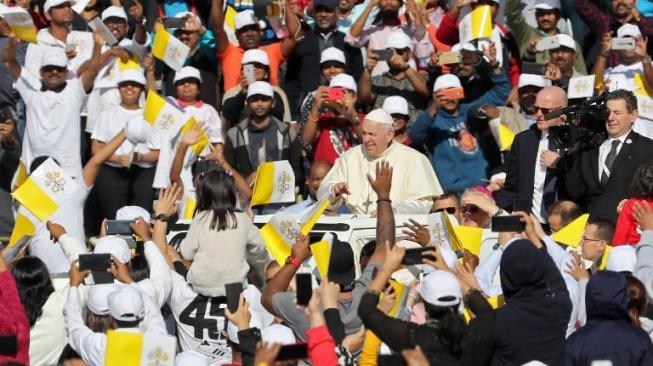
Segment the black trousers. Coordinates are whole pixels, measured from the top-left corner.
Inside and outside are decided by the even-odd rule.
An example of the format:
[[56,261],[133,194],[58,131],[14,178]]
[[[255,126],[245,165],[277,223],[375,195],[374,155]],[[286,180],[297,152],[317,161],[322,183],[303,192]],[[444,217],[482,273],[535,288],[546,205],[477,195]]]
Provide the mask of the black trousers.
[[129,168],[117,168],[109,166],[105,164],[101,168],[97,178],[95,187],[102,217],[108,219],[115,219],[116,211],[122,207],[129,205],[141,207],[151,213],[154,195],[154,190],[152,186],[156,168],[144,168],[134,165]]

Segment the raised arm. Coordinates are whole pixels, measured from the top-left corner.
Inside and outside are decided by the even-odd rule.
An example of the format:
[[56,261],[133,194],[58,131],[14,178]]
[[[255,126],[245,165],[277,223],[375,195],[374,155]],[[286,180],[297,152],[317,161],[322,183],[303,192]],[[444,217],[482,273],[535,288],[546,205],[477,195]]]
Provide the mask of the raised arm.
[[93,51],[92,52],[92,56],[85,72],[81,74],[80,79],[86,93],[90,93],[92,90],[94,85],[94,81],[101,65],[101,50],[102,46],[105,42],[104,38],[101,35],[97,30],[93,35],[94,43]]
[[216,54],[219,55],[224,52],[227,48],[229,43],[228,35],[224,29],[224,21],[223,0],[213,0],[211,7],[210,20],[210,24],[216,37]]
[[15,82],[20,76],[22,69],[16,58],[16,54],[17,40],[15,34],[12,32],[5,36],[9,37],[9,41],[5,47],[2,53],[2,60],[5,67]]
[[361,14],[356,20],[349,30],[349,35],[354,38],[358,38],[361,34],[365,26],[367,20],[374,8],[378,6],[380,0],[371,0],[367,5],[364,10]]
[[282,53],[285,58],[287,58],[291,55],[297,44],[297,36],[301,29],[300,23],[298,17],[292,10],[290,6],[290,1],[286,0],[282,0],[284,4],[285,8],[284,14],[285,16],[285,22],[287,26],[289,32],[289,36],[283,39],[282,44]]
[[94,186],[94,184],[102,164],[114,155],[115,151],[120,147],[125,140],[124,130],[118,133],[115,137],[99,149],[85,165],[83,171],[84,184],[88,187]]
[[386,252],[386,245],[392,248],[395,243],[395,223],[394,214],[390,197],[390,193],[393,170],[387,161],[377,162],[376,169],[375,180],[368,173],[368,181],[377,194],[377,215],[376,236],[377,246],[375,251],[370,259],[370,262],[383,263]]

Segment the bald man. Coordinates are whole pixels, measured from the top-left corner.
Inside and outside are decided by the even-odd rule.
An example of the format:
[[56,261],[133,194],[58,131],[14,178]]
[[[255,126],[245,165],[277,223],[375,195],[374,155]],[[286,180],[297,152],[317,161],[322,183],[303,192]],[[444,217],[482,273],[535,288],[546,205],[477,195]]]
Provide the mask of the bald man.
[[309,174],[305,181],[306,187],[307,185],[309,195],[306,200],[292,205],[284,209],[287,211],[294,214],[300,214],[307,208],[317,201],[317,192],[321,182],[331,169],[332,165],[328,162],[323,160],[317,160],[312,163]]
[[559,158],[564,152],[549,147],[549,129],[564,123],[564,116],[546,120],[544,116],[552,111],[566,107],[568,103],[565,91],[557,86],[543,88],[537,95],[534,107],[536,114],[536,123],[526,130],[516,135],[505,163],[507,176],[505,185],[498,193],[496,197],[497,204],[504,209],[511,210],[515,200],[522,200],[529,203],[532,212],[542,224],[547,224],[548,208],[558,200],[567,197],[564,187],[564,171],[555,167]]
[[335,162],[334,166],[321,183],[317,195],[318,199],[330,196],[342,197],[338,204],[345,202],[353,214],[375,214],[377,197],[368,180],[368,175],[375,179],[377,162],[388,161],[393,170],[392,183],[390,196],[395,213],[429,213],[433,198],[442,194],[442,189],[431,164],[424,155],[409,147],[393,141],[394,136],[393,119],[390,115],[381,109],[376,109],[367,114],[361,126],[363,143],[343,153]]

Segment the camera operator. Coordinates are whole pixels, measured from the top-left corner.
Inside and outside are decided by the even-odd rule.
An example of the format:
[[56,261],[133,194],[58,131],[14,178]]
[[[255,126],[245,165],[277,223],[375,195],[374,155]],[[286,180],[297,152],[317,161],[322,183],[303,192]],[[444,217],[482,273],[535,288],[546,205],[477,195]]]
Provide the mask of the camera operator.
[[617,217],[617,204],[623,199],[628,197],[628,190],[635,172],[639,165],[653,162],[653,141],[640,135],[632,130],[633,124],[638,117],[637,99],[633,93],[626,90],[620,89],[608,94],[606,98],[607,109],[609,114],[605,123],[608,137],[601,145],[580,150],[573,162],[573,166],[567,176],[565,183],[571,198],[590,212],[591,218],[601,218],[615,222]]

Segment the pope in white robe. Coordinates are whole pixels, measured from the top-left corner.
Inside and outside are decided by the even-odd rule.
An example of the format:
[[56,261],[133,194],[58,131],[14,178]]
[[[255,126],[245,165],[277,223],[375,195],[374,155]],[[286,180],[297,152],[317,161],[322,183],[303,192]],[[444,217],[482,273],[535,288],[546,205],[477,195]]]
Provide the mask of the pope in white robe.
[[390,193],[393,208],[396,213],[429,213],[432,206],[433,198],[443,193],[441,186],[432,166],[426,156],[415,150],[398,142],[393,142],[394,133],[392,117],[380,108],[369,113],[365,118],[362,125],[362,144],[348,150],[337,159],[333,167],[321,183],[317,195],[318,199],[330,196],[340,195],[353,213],[362,214],[372,214],[376,212],[377,196],[367,177],[368,173],[374,180],[377,161],[387,161],[393,169],[392,186]]

